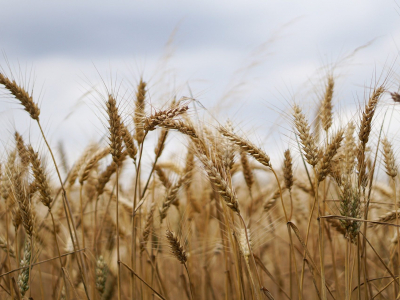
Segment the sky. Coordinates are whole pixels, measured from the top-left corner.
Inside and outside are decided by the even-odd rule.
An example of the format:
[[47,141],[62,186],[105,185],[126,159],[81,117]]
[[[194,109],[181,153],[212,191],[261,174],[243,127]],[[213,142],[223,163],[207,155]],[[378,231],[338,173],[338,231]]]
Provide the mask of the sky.
[[[148,107],[160,108],[174,97],[190,96],[195,98],[205,121],[224,123],[229,117],[240,132],[247,135],[270,153],[280,154],[294,141],[289,110],[294,102],[299,103],[312,120],[327,75],[331,72],[336,79],[334,105],[339,119],[355,117],[374,83],[380,82],[390,74],[387,85],[391,91],[399,90],[398,57],[400,46],[400,10],[398,2],[386,0],[341,1],[284,0],[244,1],[205,0],[199,1],[22,1],[4,1],[0,14],[0,68],[8,75],[12,74],[18,81],[33,90],[34,99],[41,105],[41,120],[52,145],[63,141],[69,153],[80,153],[90,141],[100,140],[106,134],[103,100],[107,88],[119,92],[119,101],[124,112],[128,113],[133,106],[132,93],[141,76],[148,84]],[[33,143],[39,140],[37,129],[15,100],[7,96],[5,90],[0,90],[0,145],[8,147],[12,141],[12,133],[17,130]],[[387,94],[383,103],[381,117],[388,108],[396,120],[398,108],[394,107]],[[390,129],[394,136],[398,129],[397,125]]]

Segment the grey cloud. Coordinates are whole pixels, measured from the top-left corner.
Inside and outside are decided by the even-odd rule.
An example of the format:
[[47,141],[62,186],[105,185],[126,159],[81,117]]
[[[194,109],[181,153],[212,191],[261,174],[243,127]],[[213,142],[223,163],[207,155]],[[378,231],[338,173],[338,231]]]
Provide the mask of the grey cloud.
[[[112,6],[101,2],[91,5],[71,2],[65,3],[46,3],[36,2],[22,9],[16,4],[8,4],[0,13],[0,47],[7,52],[19,58],[24,57],[41,57],[54,54],[87,57],[122,55],[137,53],[159,53],[167,39],[179,21],[183,20],[180,36],[185,41],[179,45],[184,49],[210,47],[233,47],[251,42],[252,37],[244,32],[246,23],[246,15],[239,15],[236,11],[232,14],[222,14],[214,10],[212,5],[207,8],[201,7],[180,7],[176,4],[168,5],[157,3],[153,7],[144,5],[134,5]],[[243,40],[247,35],[249,40]]]

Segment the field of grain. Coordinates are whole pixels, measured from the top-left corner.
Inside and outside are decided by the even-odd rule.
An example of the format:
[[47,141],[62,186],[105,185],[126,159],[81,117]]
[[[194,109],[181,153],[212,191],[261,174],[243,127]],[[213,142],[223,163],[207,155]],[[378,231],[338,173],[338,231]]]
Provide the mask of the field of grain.
[[[69,169],[62,158],[72,157],[49,143],[43,130],[40,109],[32,94],[5,72],[0,74],[0,88],[3,96],[22,105],[32,125],[40,129],[43,147],[37,149],[29,143],[29,136],[14,132],[5,152],[1,154],[0,243],[0,299],[9,299],[233,299],[396,299],[400,298],[399,184],[396,151],[392,146],[394,137],[386,135],[376,117],[383,98],[391,102],[395,110],[400,95],[388,89],[387,79],[367,88],[358,113],[352,120],[333,125],[334,115],[335,77],[330,75],[325,78],[317,116],[306,115],[300,102],[292,104],[287,114],[287,127],[295,137],[280,161],[272,161],[268,154],[269,145],[261,145],[249,139],[239,126],[228,120],[201,121],[197,116],[196,99],[184,98],[166,102],[162,107],[155,108],[149,105],[145,78],[140,80],[131,97],[122,99],[112,91],[101,95],[105,127],[103,143],[90,144]],[[166,146],[174,149],[178,154],[165,159]],[[131,101],[133,110],[126,109],[126,101]]]

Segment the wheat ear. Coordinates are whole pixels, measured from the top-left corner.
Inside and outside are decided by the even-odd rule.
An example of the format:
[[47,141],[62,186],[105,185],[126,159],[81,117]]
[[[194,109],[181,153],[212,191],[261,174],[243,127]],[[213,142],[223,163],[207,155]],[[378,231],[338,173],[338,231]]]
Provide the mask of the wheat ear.
[[16,83],[15,80],[11,80],[4,75],[5,74],[0,73],[0,84],[4,85],[11,93],[11,94],[15,96],[15,98],[19,100],[24,107],[24,111],[25,109],[30,115],[32,119],[39,121],[40,110],[37,105],[33,100],[31,95],[23,88]]
[[136,96],[135,106],[134,117],[134,121],[136,133],[135,137],[139,145],[142,143],[145,135],[143,126],[144,124],[143,119],[144,121],[145,111],[145,105],[146,87],[146,83],[141,79],[138,85]]
[[327,85],[326,85],[324,97],[321,104],[321,112],[320,116],[322,125],[322,128],[327,132],[330,127],[331,127],[332,123],[332,100],[334,89],[334,80],[332,76],[329,76],[328,79]]
[[118,199],[119,195],[118,168],[118,164],[121,160],[123,154],[122,149],[122,125],[120,115],[119,116],[116,100],[112,95],[109,95],[107,104],[106,102],[108,118],[109,126],[109,134],[110,152],[112,156],[114,162],[117,166],[116,175],[116,221],[117,249],[118,271],[118,299],[121,300],[121,276],[120,253],[119,228],[119,203]]
[[298,105],[294,105],[293,108],[294,122],[297,133],[300,139],[301,144],[304,152],[304,155],[308,163],[312,166],[316,166],[319,160],[318,153],[318,148],[310,132],[310,127],[307,121],[305,116],[302,112],[301,108]]
[[219,127],[218,129],[221,133],[223,135],[229,139],[232,142],[237,145],[242,149],[252,156],[260,163],[265,166],[270,168],[271,167],[270,158],[264,151],[253,144],[249,141],[231,132],[227,129],[223,127]]

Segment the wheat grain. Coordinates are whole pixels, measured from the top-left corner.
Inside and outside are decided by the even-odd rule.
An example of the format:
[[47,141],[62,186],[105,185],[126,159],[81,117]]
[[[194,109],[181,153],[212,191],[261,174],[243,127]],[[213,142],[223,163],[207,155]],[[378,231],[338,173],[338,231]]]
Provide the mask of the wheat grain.
[[31,95],[23,88],[16,83],[15,80],[11,80],[7,77],[4,74],[0,73],[0,84],[4,85],[11,93],[11,94],[15,96],[15,98],[19,100],[24,107],[24,111],[25,109],[30,115],[32,119],[39,121],[40,110],[37,105],[33,100]]

